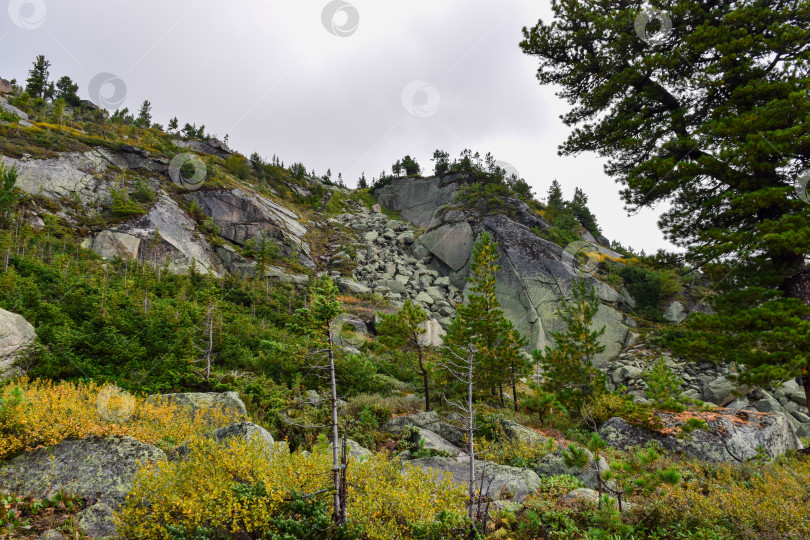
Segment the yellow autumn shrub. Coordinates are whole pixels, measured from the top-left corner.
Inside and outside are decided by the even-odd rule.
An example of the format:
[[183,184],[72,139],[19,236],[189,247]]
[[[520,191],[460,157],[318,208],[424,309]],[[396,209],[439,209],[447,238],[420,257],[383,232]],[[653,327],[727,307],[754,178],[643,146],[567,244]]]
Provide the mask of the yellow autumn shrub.
[[232,423],[233,419],[217,409],[194,418],[181,406],[168,403],[148,403],[142,398],[132,396],[112,386],[101,386],[95,383],[54,382],[47,380],[30,380],[23,378],[0,387],[0,462],[22,452],[53,445],[67,438],[80,438],[92,435],[128,435],[147,443],[167,447],[179,444],[195,436]]
[[684,482],[674,486],[663,486],[650,507],[645,510],[646,520],[663,524],[679,522],[691,529],[700,528],[730,535],[734,538],[754,540],[776,538],[810,538],[810,461],[806,459],[783,459],[777,464],[758,467],[742,467],[736,464],[707,465],[695,462],[682,465],[680,471],[684,476]]
[[[135,478],[133,489],[116,517],[117,531],[121,538],[169,539],[178,531],[204,531],[215,537],[268,537],[275,531],[272,519],[277,518],[283,501],[293,493],[313,495],[328,504],[330,500],[331,454],[324,448],[316,448],[312,454],[290,453],[284,444],[277,445],[269,452],[260,442],[236,440],[227,447],[201,438],[192,443],[187,458],[176,461],[159,462],[142,469]],[[401,471],[398,462],[392,462],[379,454],[360,461],[350,461],[348,472],[348,519],[362,526],[364,538],[385,540],[409,537],[411,525],[430,521],[442,510],[464,512],[464,490],[446,479],[439,479],[437,473],[409,467]],[[244,497],[245,489],[250,489],[252,496]]]

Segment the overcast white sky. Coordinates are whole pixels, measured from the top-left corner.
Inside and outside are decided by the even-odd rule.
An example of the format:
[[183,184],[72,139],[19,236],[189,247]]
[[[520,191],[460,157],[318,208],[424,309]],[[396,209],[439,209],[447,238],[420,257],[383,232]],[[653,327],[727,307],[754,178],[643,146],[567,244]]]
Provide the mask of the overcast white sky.
[[[408,1],[353,0],[342,6],[322,0],[240,0],[236,3],[211,0],[10,0],[8,15],[0,13],[0,77],[24,80],[36,53],[50,59],[52,80],[68,74],[80,85],[80,95],[87,99],[89,82],[102,71],[118,76],[127,85],[124,105],[135,111],[144,99],[152,101],[154,120],[164,124],[175,115],[183,122],[205,124],[208,133],[230,136],[230,145],[247,156],[254,151],[268,158],[276,153],[286,164],[301,160],[309,170],[341,172],[347,185],[352,186],[363,171],[369,180],[406,153],[416,157],[424,169],[432,171],[432,151],[440,147],[455,156],[466,147],[512,164],[540,195],[556,177],[569,198],[577,185],[584,190],[607,237],[650,253],[669,246],[655,225],[660,208],[628,217],[618,195],[619,187],[602,172],[603,161],[593,154],[559,158],[557,148],[569,131],[558,118],[568,106],[536,81],[537,60],[524,55],[518,47],[522,27],[550,17],[549,1],[414,0]],[[322,16],[330,7],[335,17]]]

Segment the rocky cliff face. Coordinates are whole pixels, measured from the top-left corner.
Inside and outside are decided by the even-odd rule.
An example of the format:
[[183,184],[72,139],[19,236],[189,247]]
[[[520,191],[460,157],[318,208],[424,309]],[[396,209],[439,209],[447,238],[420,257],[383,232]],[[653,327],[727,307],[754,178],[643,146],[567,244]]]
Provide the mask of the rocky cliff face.
[[[30,194],[58,204],[57,214],[78,225],[90,221],[98,224],[99,209],[113,206],[115,193],[130,189],[133,176],[147,182],[155,197],[146,213],[108,225],[100,230],[92,226],[84,245],[108,259],[117,256],[166,266],[170,272],[186,273],[193,263],[199,272],[215,274],[255,275],[255,262],[243,254],[253,238],[271,239],[286,260],[296,259],[302,268],[314,270],[330,269],[350,293],[378,292],[397,304],[410,298],[424,306],[442,326],[446,326],[464,295],[473,245],[485,230],[498,242],[501,255],[497,294],[507,316],[530,341],[531,348],[544,348],[550,341],[550,332],[564,329],[555,314],[562,299],[570,296],[571,284],[577,276],[576,261],[556,245],[531,232],[550,226],[532,209],[517,199],[503,198],[499,209],[486,211],[478,207],[463,207],[455,201],[463,179],[457,175],[419,179],[395,179],[376,194],[381,205],[399,212],[403,221],[390,220],[380,213],[362,213],[358,204],[354,211],[328,221],[316,212],[304,216],[295,205],[263,195],[249,185],[224,188],[208,182],[196,191],[183,192],[167,181],[169,161],[138,148],[125,145],[116,150],[101,147],[83,152],[67,152],[43,159],[1,157],[6,164],[19,170],[18,186]],[[634,337],[620,308],[626,299],[593,277],[588,276],[603,302],[594,324],[607,328],[602,340],[606,350],[596,359],[600,365],[617,356]],[[310,237],[313,230],[321,237],[331,237],[343,227],[350,228],[345,240],[353,244],[358,266],[351,277],[324,264],[353,262],[344,250],[318,267]],[[304,284],[306,275],[270,266],[267,276]],[[225,149],[189,147],[205,155],[220,156]],[[192,218],[190,207],[203,215]]]
[[[548,228],[548,223],[524,203],[515,199],[503,198],[499,209],[493,213],[478,206],[470,208],[455,202],[462,180],[458,175],[421,179],[396,179],[376,192],[379,203],[397,211],[414,225],[425,228],[425,232],[418,238],[413,249],[414,255],[425,261],[442,276],[447,276],[453,285],[464,290],[473,246],[483,232],[488,232],[499,245],[500,261],[497,295],[506,315],[530,341],[530,348],[542,348],[550,343],[550,332],[565,330],[556,314],[562,299],[570,298],[572,282],[579,277],[576,261],[558,246],[536,235],[532,230]],[[592,276],[584,275],[594,286],[602,303],[594,324],[597,328],[605,326],[606,330],[602,338],[606,350],[595,359],[599,366],[618,355],[635,336],[628,328],[627,323],[633,324],[619,309],[626,301],[624,297]]]

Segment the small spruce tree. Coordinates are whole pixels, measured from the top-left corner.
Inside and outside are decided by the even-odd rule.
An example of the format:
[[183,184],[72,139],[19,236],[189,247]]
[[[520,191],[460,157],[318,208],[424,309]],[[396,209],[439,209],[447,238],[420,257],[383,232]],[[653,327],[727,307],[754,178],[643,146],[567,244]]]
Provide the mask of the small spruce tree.
[[45,59],[44,55],[38,55],[33,63],[33,66],[29,73],[26,83],[26,92],[32,97],[44,97],[48,89],[48,83],[50,62]]
[[562,404],[570,410],[579,410],[584,402],[592,396],[605,392],[605,384],[604,375],[592,365],[595,356],[606,349],[598,340],[605,330],[604,326],[598,330],[591,330],[592,323],[600,305],[594,289],[584,280],[576,280],[572,288],[572,298],[569,302],[563,299],[557,314],[567,326],[567,330],[563,332],[551,332],[555,345],[546,347],[544,351],[534,350],[533,355],[542,367],[541,386],[546,392],[555,393]]

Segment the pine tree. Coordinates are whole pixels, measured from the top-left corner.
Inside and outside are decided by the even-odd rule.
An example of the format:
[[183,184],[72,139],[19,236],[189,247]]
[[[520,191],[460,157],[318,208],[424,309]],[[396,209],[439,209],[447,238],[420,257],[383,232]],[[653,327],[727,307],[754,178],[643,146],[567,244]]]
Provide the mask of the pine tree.
[[48,83],[50,62],[45,59],[44,55],[38,55],[35,61],[27,79],[26,92],[32,97],[45,97],[48,87]]
[[179,124],[177,117],[173,117],[169,122],[168,126],[168,130],[171,132],[177,132]]
[[550,333],[556,344],[547,346],[544,351],[535,350],[532,354],[542,369],[540,386],[545,392],[556,394],[558,400],[569,410],[578,411],[584,402],[589,398],[605,391],[604,375],[593,366],[594,357],[606,348],[599,343],[599,338],[605,331],[604,327],[598,330],[591,329],[594,317],[601,306],[595,291],[584,279],[575,281],[572,287],[572,297],[571,301],[563,299],[557,313],[559,317],[567,326],[567,331]]
[[0,225],[6,225],[13,209],[18,199],[18,197],[14,190],[16,185],[17,176],[18,176],[16,167],[8,169],[2,161],[0,161]]
[[52,112],[52,117],[55,124],[61,125],[62,123],[65,110],[65,100],[61,98],[54,101]]
[[422,171],[420,166],[415,159],[408,155],[401,159],[401,168],[405,175],[409,176],[417,175]]
[[450,323],[444,343],[459,350],[465,350],[470,343],[474,344],[475,352],[474,363],[481,367],[476,374],[476,387],[480,389],[488,389],[502,400],[502,387],[505,382],[513,387],[513,401],[517,407],[516,381],[528,368],[528,362],[522,361],[522,348],[528,342],[505,317],[496,296],[496,274],[500,267],[496,263],[499,257],[497,253],[497,244],[493,242],[489,233],[484,232],[474,246],[471,267],[471,274],[468,280],[471,292],[467,303],[458,307],[456,318]]
[[572,213],[577,220],[586,230],[595,235],[602,233],[595,219],[595,217],[587,206],[588,202],[588,196],[578,187],[576,187],[572,201],[568,205]]
[[135,122],[138,127],[148,128],[152,125],[151,103],[146,99],[142,104],[139,110],[138,116]]
[[[423,347],[420,342],[420,338],[427,331],[420,325],[427,320],[427,314],[424,309],[408,300],[399,311],[393,314],[381,314],[381,320],[377,325],[377,330],[381,341],[393,350],[402,352],[413,366],[415,371],[422,377],[423,387],[425,398],[425,411],[431,411],[429,371],[427,366]],[[410,357],[413,352],[417,355],[416,362]]]
[[432,160],[435,162],[434,168],[434,172],[437,176],[446,173],[449,169],[450,164],[449,161],[449,155],[447,152],[436,149],[434,152]]
[[559,209],[563,208],[565,203],[563,197],[561,187],[558,181],[554,179],[551,184],[548,191],[547,196],[547,206],[554,208]]
[[[696,2],[677,0],[666,4],[667,12],[641,11],[638,2],[598,0],[588,3],[552,1],[555,21],[524,29],[523,52],[540,58],[539,82],[560,87],[558,94],[574,106],[562,119],[573,131],[559,151],[566,156],[589,150],[609,159],[604,170],[624,186],[622,194],[629,211],[671,203],[658,222],[668,239],[686,250],[686,261],[715,280],[717,315],[696,317],[680,343],[694,354],[705,348],[718,360],[742,362],[751,368],[749,381],[782,380],[802,375],[806,392],[810,395],[810,354],[802,361],[792,351],[807,351],[805,338],[810,332],[810,312],[801,306],[810,306],[810,238],[810,207],[795,190],[810,160],[805,134],[810,133],[810,100],[804,99],[810,85],[810,73],[806,68],[810,45],[805,32],[810,24],[810,8],[805,1],[793,0],[778,4],[763,2]],[[775,333],[787,341],[773,342]]]
[[361,189],[367,189],[368,187],[368,183],[365,176],[364,171],[358,181],[358,188]]
[[74,106],[78,106],[81,102],[77,92],[79,88],[78,84],[75,84],[69,76],[62,76],[57,82],[55,96],[58,99],[64,99],[67,105]]

